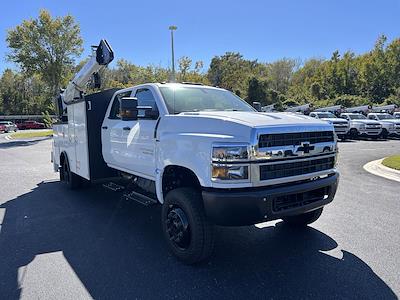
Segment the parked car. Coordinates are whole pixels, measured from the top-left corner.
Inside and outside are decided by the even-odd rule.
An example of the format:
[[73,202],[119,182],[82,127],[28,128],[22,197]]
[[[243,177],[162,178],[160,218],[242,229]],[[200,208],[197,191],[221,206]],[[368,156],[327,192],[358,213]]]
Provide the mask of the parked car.
[[27,129],[43,129],[47,127],[44,125],[46,124],[35,121],[25,121],[21,123],[17,123],[18,129],[22,130]]
[[375,120],[379,122],[382,126],[382,131],[381,136],[382,138],[386,138],[389,136],[400,136],[400,121],[399,119],[395,119],[394,116],[388,113],[369,113],[367,117],[371,120]]
[[347,136],[349,132],[350,128],[349,121],[345,120],[342,118],[337,118],[333,113],[329,112],[314,112],[316,111],[309,113],[309,116],[315,118],[320,119],[324,121],[326,121],[334,126],[335,132],[339,139],[344,140]]
[[366,118],[363,114],[359,113],[343,113],[339,116],[350,122],[350,135],[352,138],[356,138],[359,136],[369,137],[373,138],[377,138],[381,135],[382,131],[382,125],[378,122],[374,120],[370,120]]
[[8,121],[0,121],[0,132],[6,132],[17,131],[18,129],[17,125],[12,122]]

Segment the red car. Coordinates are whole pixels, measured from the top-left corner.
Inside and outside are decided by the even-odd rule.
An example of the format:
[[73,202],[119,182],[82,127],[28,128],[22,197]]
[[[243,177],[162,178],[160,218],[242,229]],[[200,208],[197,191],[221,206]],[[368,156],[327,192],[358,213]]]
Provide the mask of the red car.
[[46,124],[35,121],[24,121],[26,122],[18,123],[17,125],[18,129],[22,130],[25,129],[43,129],[47,127],[44,125]]

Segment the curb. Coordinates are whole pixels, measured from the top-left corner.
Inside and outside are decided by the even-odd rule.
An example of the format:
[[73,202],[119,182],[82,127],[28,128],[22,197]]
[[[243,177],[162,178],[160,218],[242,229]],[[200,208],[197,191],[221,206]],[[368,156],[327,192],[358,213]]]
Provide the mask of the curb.
[[364,170],[372,174],[383,177],[387,179],[393,180],[399,182],[400,182],[400,171],[389,168],[383,165],[382,162],[384,158],[381,159],[369,162],[363,166]]

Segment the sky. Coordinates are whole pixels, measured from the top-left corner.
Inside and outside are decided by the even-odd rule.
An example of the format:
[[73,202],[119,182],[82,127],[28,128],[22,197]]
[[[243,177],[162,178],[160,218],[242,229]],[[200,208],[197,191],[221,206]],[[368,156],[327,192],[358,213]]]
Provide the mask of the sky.
[[106,38],[113,48],[116,60],[123,58],[135,64],[142,65],[152,64],[167,67],[171,62],[169,25],[175,25],[179,28],[175,33],[175,57],[188,56],[194,61],[202,60],[206,68],[214,55],[223,55],[226,51],[240,52],[246,59],[257,59],[263,62],[270,62],[285,57],[305,60],[312,57],[329,58],[334,50],[342,52],[349,50],[360,53],[370,50],[380,34],[385,34],[389,40],[400,37],[400,0],[363,1],[359,0],[308,0],[220,1],[216,0],[180,1],[171,0],[167,1],[75,0],[0,0],[2,11],[0,19],[0,72],[8,67],[15,68],[13,64],[6,61],[5,55],[8,51],[6,41],[7,30],[19,24],[25,19],[36,18],[41,9],[46,9],[54,16],[73,15],[80,25],[85,50],[80,59],[87,57],[90,52],[90,45],[98,44],[100,38]]

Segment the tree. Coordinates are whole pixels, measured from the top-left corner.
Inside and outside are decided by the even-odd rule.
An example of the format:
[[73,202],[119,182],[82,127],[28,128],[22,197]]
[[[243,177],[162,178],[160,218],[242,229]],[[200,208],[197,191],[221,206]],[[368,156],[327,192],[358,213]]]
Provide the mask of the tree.
[[182,56],[178,61],[180,75],[180,79],[181,81],[185,81],[186,79],[186,75],[190,69],[191,67],[192,61],[193,60],[186,56]]
[[318,99],[322,98],[321,97],[321,93],[322,89],[320,84],[317,82],[313,82],[310,87],[310,91],[312,96]]
[[263,83],[259,81],[256,77],[254,77],[249,80],[247,96],[248,97],[247,101],[250,103],[256,102],[260,102],[262,105],[266,105],[266,92]]
[[270,86],[275,90],[281,93],[286,93],[288,89],[291,79],[296,67],[298,66],[298,62],[296,60],[285,58],[283,58],[267,65],[268,71],[268,75],[270,82]]
[[80,35],[80,30],[79,25],[75,23],[74,18],[70,15],[63,17],[52,18],[49,12],[45,10],[41,10],[38,18],[23,21],[23,23],[8,31],[6,40],[11,51],[8,55],[9,60],[18,64],[24,73],[31,74],[38,73],[50,88],[51,92],[53,96],[57,94],[62,83],[65,83],[68,70],[74,66],[74,59],[81,54],[83,41]]

